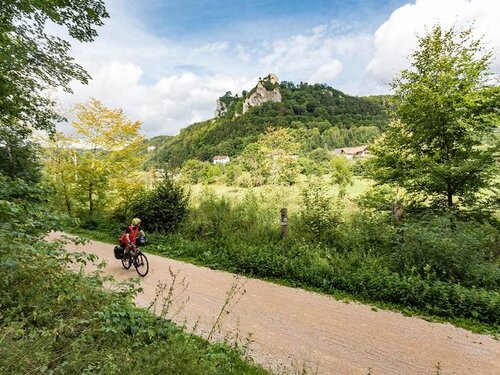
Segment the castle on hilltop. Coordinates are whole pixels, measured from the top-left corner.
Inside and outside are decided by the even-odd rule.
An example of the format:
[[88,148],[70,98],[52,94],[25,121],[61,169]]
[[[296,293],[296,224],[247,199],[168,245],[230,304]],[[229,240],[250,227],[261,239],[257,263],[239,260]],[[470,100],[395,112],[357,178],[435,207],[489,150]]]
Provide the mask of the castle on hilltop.
[[239,110],[233,111],[232,114],[236,117],[247,112],[251,107],[255,107],[267,102],[282,102],[282,97],[279,86],[279,79],[275,73],[270,73],[263,78],[259,78],[257,85],[247,93],[244,91],[240,98],[237,94],[233,95],[229,92],[224,95],[224,96],[217,99],[217,105],[215,113],[215,117],[219,117],[225,115],[232,106],[234,107],[235,103],[243,101],[240,105]]

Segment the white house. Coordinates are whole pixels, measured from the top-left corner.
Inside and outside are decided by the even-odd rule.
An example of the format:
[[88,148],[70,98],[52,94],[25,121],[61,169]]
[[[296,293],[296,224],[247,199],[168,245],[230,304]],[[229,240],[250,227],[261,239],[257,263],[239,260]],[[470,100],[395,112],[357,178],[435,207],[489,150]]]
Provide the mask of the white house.
[[230,160],[229,156],[225,155],[216,155],[218,156],[214,156],[213,160],[213,164],[223,164],[223,165],[229,162]]

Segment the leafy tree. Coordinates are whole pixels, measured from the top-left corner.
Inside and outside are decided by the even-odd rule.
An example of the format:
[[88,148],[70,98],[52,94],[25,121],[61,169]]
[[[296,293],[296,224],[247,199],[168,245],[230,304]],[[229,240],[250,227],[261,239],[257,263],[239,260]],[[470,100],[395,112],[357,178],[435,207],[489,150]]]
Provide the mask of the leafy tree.
[[69,92],[69,83],[75,79],[86,84],[90,76],[69,56],[70,44],[61,38],[47,33],[46,24],[50,22],[66,27],[71,37],[80,42],[91,42],[98,35],[94,27],[102,25],[102,19],[108,17],[103,0],[64,1],[7,0],[2,2],[2,9],[0,17],[0,122],[3,126],[17,124],[25,130],[30,126],[39,129],[54,131],[54,122],[63,119],[55,112],[53,99],[40,94],[48,88],[61,88]]
[[195,184],[199,182],[201,178],[201,173],[204,167],[204,163],[196,159],[190,159],[185,161],[181,170],[181,174],[184,180],[189,183]]
[[22,133],[17,132],[15,127],[4,127],[0,125],[0,172],[12,178],[20,178],[29,182],[38,182],[41,176],[40,167],[38,160],[38,148],[30,141],[24,138]]
[[86,84],[89,77],[82,67],[75,63],[69,54],[70,43],[61,38],[47,33],[47,23],[51,22],[65,27],[73,39],[82,42],[92,42],[97,35],[94,27],[102,25],[102,19],[108,17],[103,0],[64,1],[5,0],[1,2],[0,23],[0,144],[4,145],[8,156],[0,166],[0,170],[12,176],[27,177],[18,172],[29,166],[31,172],[27,179],[32,179],[34,172],[32,164],[35,155],[26,141],[33,129],[41,129],[52,133],[55,129],[55,123],[64,119],[56,110],[55,101],[46,94],[47,90],[60,89],[71,93],[69,84],[73,79]]
[[498,144],[490,146],[481,143],[486,136],[491,135],[498,123],[498,105],[500,97],[498,88],[487,87],[490,77],[488,71],[491,61],[491,53],[486,51],[480,39],[474,39],[471,29],[459,30],[455,28],[445,30],[436,25],[427,35],[419,38],[419,46],[412,56],[412,68],[403,70],[393,84],[395,92],[395,109],[394,118],[386,133],[373,150],[375,156],[371,161],[373,169],[372,175],[380,183],[390,183],[404,187],[409,192],[416,195],[422,194],[427,197],[431,205],[450,213],[454,212],[458,206],[469,206],[478,200],[480,190],[491,186],[497,168]]
[[243,168],[240,163],[236,161],[232,161],[232,162],[224,166],[224,173],[226,180],[226,184],[230,185],[234,185],[237,179],[243,172]]
[[260,147],[266,158],[268,181],[272,183],[290,185],[294,183],[297,177],[299,171],[299,167],[296,158],[299,147],[291,133],[287,129],[283,129],[269,130],[258,142]]
[[353,174],[350,162],[343,157],[337,156],[331,160],[331,165],[332,181],[334,184],[339,186],[339,197],[343,198],[345,195],[347,186],[353,185]]
[[189,194],[181,185],[174,182],[167,174],[161,182],[150,192],[138,198],[133,202],[131,210],[133,216],[140,217],[146,229],[169,233],[176,231],[186,216],[188,211]]
[[108,205],[126,211],[131,198],[138,194],[143,185],[140,177],[143,143],[144,138],[139,132],[141,123],[128,120],[120,109],[108,109],[99,100],[91,99],[88,103],[77,105],[76,121],[72,123],[78,137],[73,139],[66,137],[59,136],[54,139],[51,147],[47,149],[48,157],[47,166],[48,176],[58,191],[62,191],[67,200],[65,205],[70,214],[73,206],[78,206],[80,213],[84,212],[91,218],[97,211],[101,211]]
[[45,166],[44,171],[48,177],[50,176],[49,180],[54,190],[56,199],[54,203],[57,208],[62,211],[66,211],[68,215],[72,216],[74,212],[75,189],[78,178],[77,166],[78,156],[78,151],[75,146],[72,138],[61,133],[56,133],[53,137],[50,143],[45,149]]
[[346,141],[344,135],[338,127],[332,127],[324,132],[323,135],[326,144],[331,148],[337,148],[346,145]]
[[[250,174],[253,181],[253,186],[259,186],[265,183],[265,179],[267,172],[266,162],[265,159],[266,157],[260,147],[257,143],[252,143],[247,145],[240,156],[241,163]],[[248,180],[247,175],[243,179]]]

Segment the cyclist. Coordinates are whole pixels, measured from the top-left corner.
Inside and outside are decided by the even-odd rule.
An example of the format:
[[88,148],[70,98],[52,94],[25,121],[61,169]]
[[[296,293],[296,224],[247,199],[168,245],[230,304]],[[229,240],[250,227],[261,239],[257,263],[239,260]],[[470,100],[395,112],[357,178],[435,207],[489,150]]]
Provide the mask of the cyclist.
[[138,218],[133,218],[130,225],[125,229],[121,239],[121,242],[125,245],[124,254],[126,254],[130,251],[135,252],[136,250],[136,243],[138,235],[140,230],[140,226],[141,220]]

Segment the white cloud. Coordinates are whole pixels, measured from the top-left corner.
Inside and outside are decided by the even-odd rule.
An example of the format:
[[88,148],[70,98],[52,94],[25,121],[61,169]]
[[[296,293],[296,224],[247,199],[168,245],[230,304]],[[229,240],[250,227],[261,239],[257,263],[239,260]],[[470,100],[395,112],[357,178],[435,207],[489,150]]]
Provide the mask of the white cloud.
[[197,49],[197,51],[204,53],[208,53],[215,54],[222,52],[228,49],[229,47],[229,43],[225,41],[223,42],[219,42],[209,43]]
[[141,120],[146,135],[173,134],[194,121],[212,118],[215,108],[215,100],[227,91],[238,92],[251,89],[258,77],[274,71],[283,80],[327,83],[350,94],[362,95],[387,92],[389,88],[381,83],[391,81],[393,74],[406,65],[405,57],[416,45],[415,33],[423,33],[426,27],[436,23],[466,25],[475,19],[475,26],[479,34],[484,34],[497,55],[495,70],[500,72],[500,0],[421,0],[399,7],[374,33],[358,28],[341,28],[333,23],[318,26],[297,35],[277,40],[264,40],[259,44],[236,43],[237,35],[226,40],[195,43],[195,41],[179,43],[159,36],[135,18],[134,13],[119,1],[112,0],[109,4],[111,17],[100,31],[98,39],[93,44],[75,44],[72,53],[76,60],[86,68],[93,78],[88,86],[74,85],[75,95],[60,94],[61,101],[67,107],[74,103],[87,101],[90,96],[100,99],[109,107],[123,108],[131,120]]
[[367,75],[378,83],[391,81],[396,73],[409,64],[407,57],[417,46],[417,40],[416,35],[422,35],[434,25],[439,24],[445,27],[450,27],[454,25],[461,27],[466,27],[473,24],[477,36],[484,36],[488,47],[494,50],[496,60],[492,68],[500,73],[500,1],[494,0],[418,0],[412,4],[407,4],[394,11],[386,22],[379,27],[374,36],[375,54],[366,68]]
[[89,85],[75,87],[75,95],[60,94],[60,98],[67,108],[76,103],[86,101],[92,96],[102,100],[105,105],[112,108],[122,108],[131,120],[138,120],[143,122],[142,130],[146,135],[175,134],[183,127],[195,121],[210,118],[215,110],[215,99],[228,90],[238,92],[247,87],[254,81],[243,78],[235,79],[229,76],[217,75],[206,77],[190,73],[166,76],[152,85],[141,84],[142,70],[140,66],[130,63],[112,62],[103,66],[92,74],[94,78]]
[[284,80],[305,81],[312,83],[325,83],[334,84],[336,79],[343,70],[343,66],[357,60],[367,60],[366,52],[371,50],[371,36],[365,33],[354,33],[342,35],[336,34],[335,28],[330,25],[320,25],[306,33],[297,35],[284,40],[279,40],[269,45],[262,44],[261,48],[263,56],[260,60],[259,65],[262,71],[276,71]]
[[342,70],[342,66],[341,62],[337,60],[333,60],[332,62],[324,64],[317,69],[310,77],[308,81],[311,82],[330,82],[334,80]]

